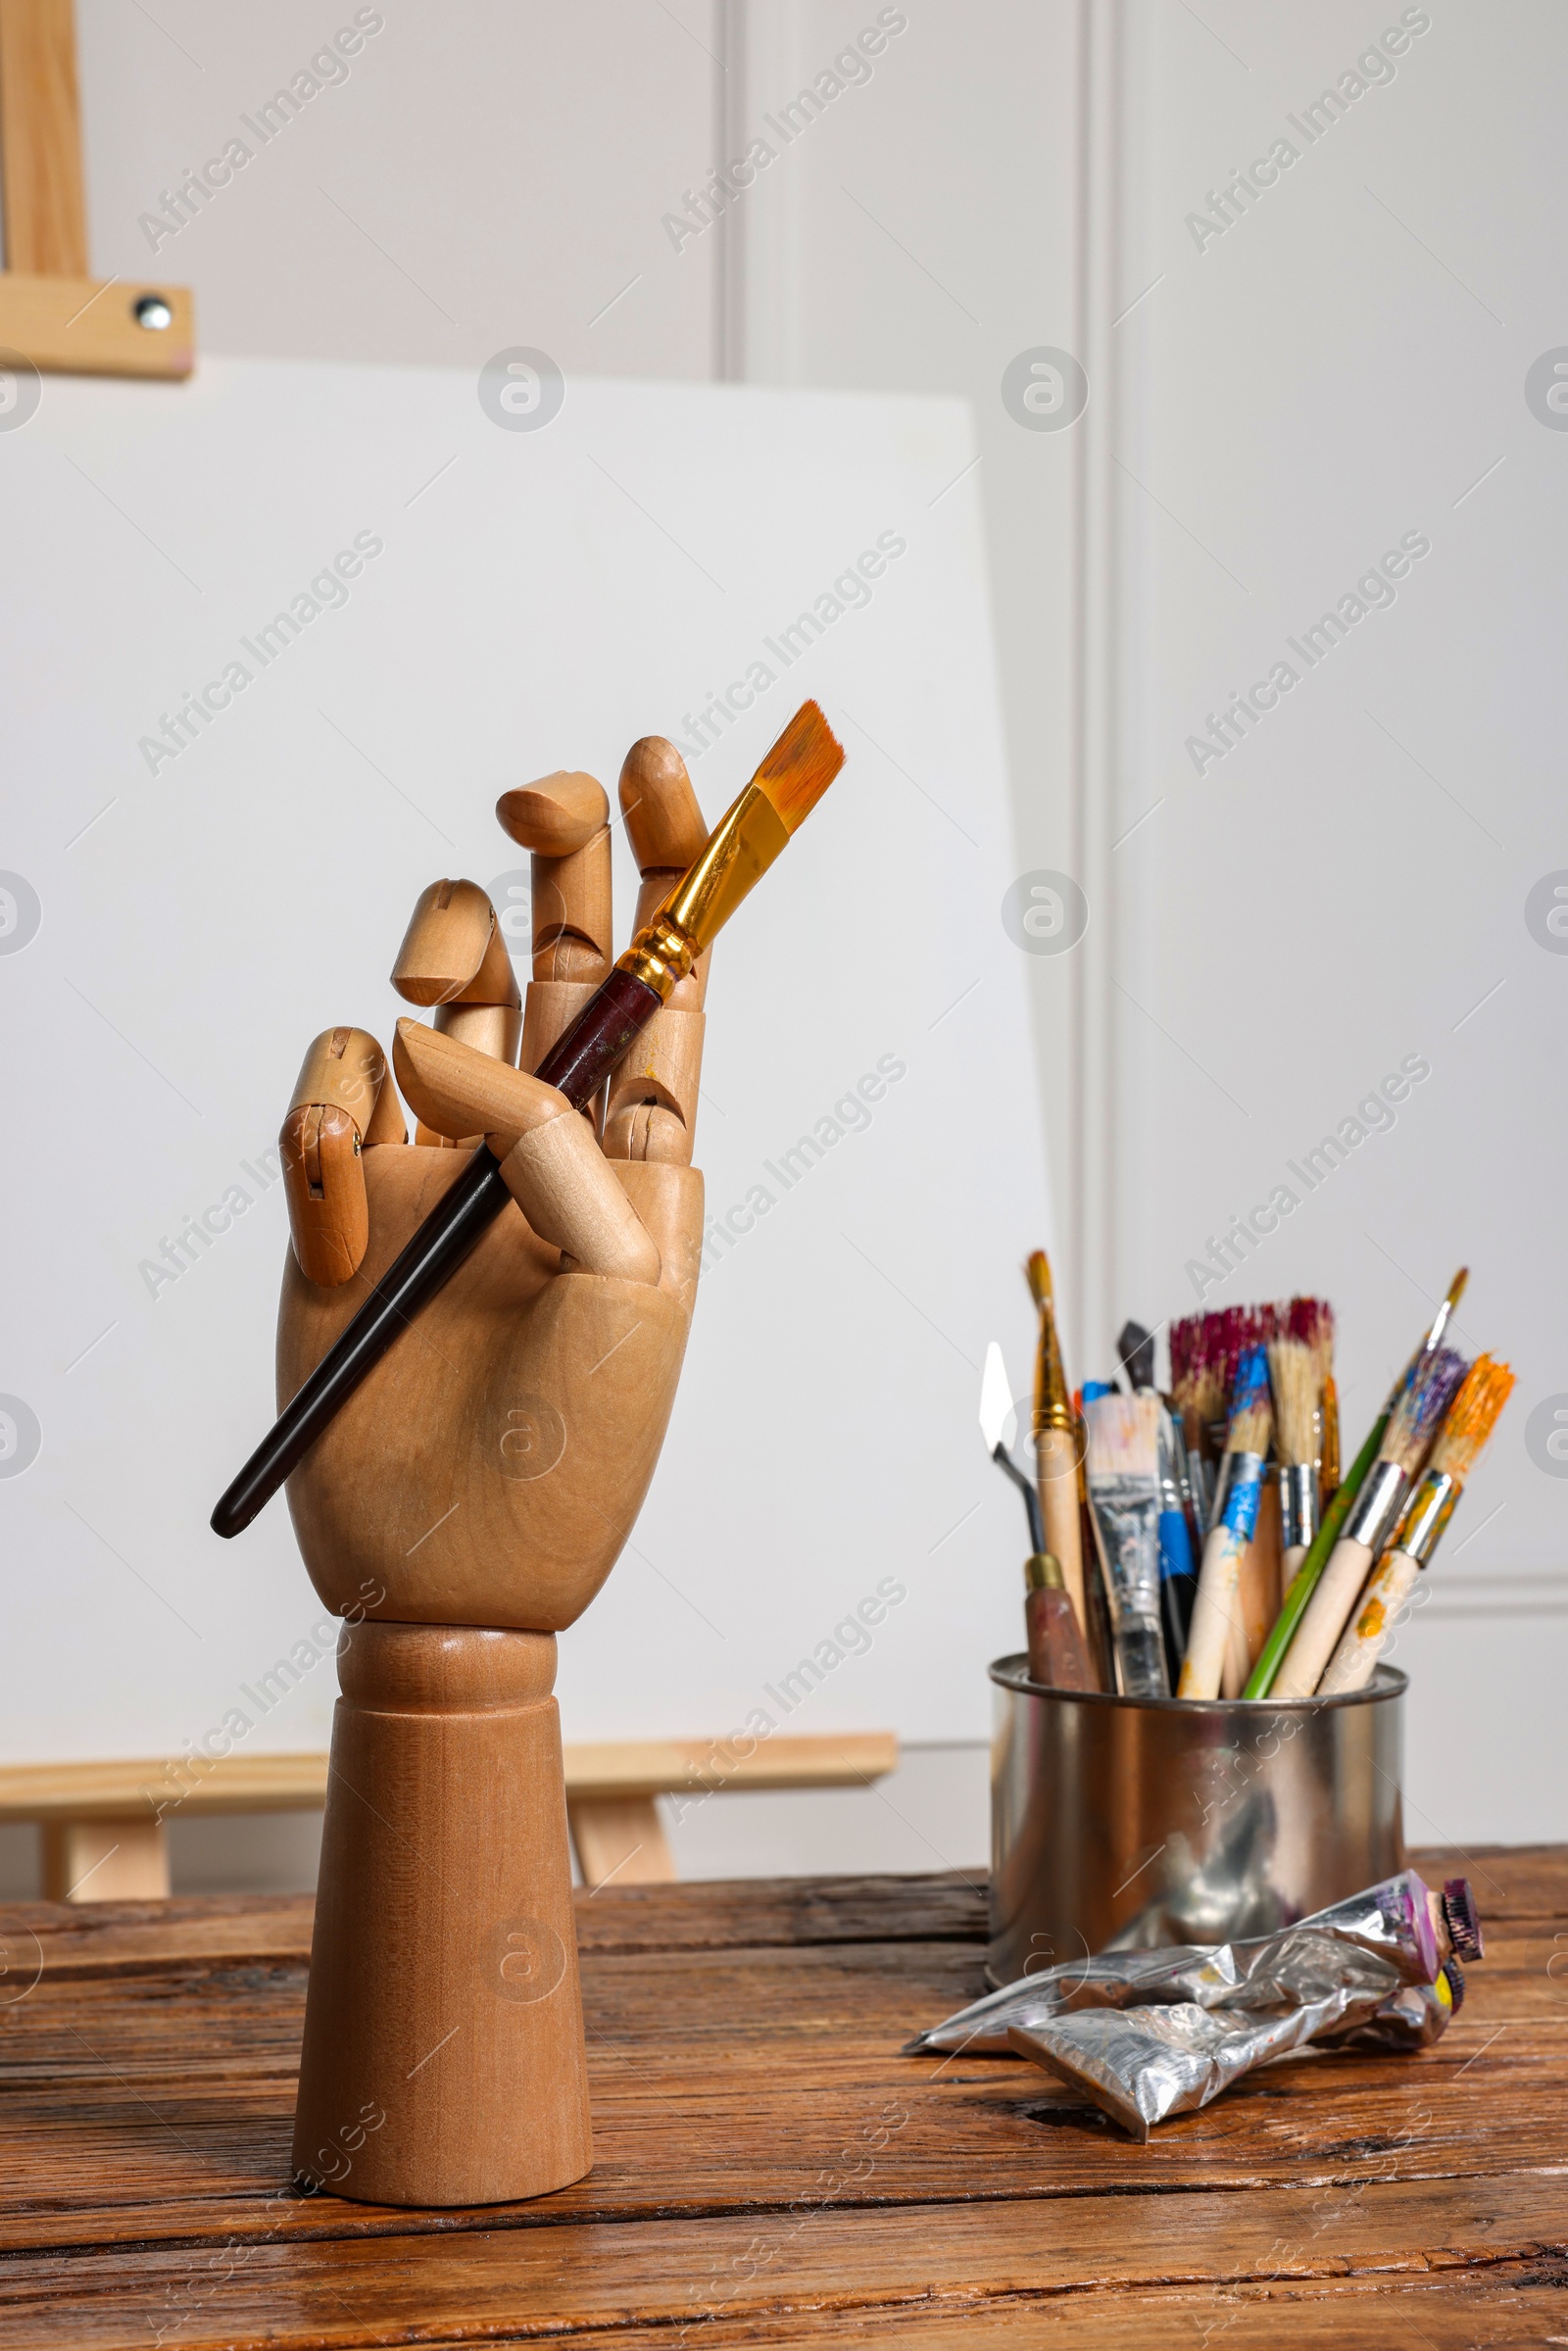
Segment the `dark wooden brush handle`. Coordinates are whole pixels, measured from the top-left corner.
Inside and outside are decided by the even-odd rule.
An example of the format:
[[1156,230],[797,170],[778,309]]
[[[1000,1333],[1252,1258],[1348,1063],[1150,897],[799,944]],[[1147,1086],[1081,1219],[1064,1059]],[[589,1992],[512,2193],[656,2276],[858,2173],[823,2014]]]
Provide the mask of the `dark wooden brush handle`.
[[556,1087],[579,1109],[586,1105],[608,1074],[660,1006],[660,996],[637,978],[614,967],[534,1073],[543,1082]]
[[1098,1688],[1070,1598],[1063,1589],[1031,1589],[1026,1595],[1026,1632],[1030,1678],[1043,1687],[1091,1691]]
[[[210,1524],[225,1539],[241,1532],[270,1500],[396,1339],[466,1259],[511,1197],[495,1155],[482,1144],[301,1387],[217,1505]],[[563,1092],[577,1109],[582,1108],[662,1003],[656,992],[618,968],[612,971],[534,1074]]]

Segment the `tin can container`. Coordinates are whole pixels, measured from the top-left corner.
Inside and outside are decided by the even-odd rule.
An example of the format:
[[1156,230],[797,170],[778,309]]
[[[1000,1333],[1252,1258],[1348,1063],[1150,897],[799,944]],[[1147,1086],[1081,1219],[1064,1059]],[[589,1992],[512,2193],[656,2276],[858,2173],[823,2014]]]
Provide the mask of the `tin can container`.
[[988,1978],[995,1986],[1093,1951],[1224,1941],[1270,1933],[1404,1868],[1401,1796],[1405,1674],[1381,1664],[1365,1689],[1333,1698],[1203,1702],[1131,1698],[1044,1688],[1032,1682],[1022,1654],[1001,1658],[988,1669],[997,1695],[992,1766],[992,1859]]

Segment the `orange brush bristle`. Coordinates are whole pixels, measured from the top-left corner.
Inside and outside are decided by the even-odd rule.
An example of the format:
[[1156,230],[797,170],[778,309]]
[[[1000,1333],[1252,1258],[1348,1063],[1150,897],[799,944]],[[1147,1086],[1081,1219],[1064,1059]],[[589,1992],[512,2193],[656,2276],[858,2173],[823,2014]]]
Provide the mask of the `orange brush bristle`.
[[799,709],[764,757],[751,781],[765,794],[790,835],[803,823],[843,767],[846,755],[816,703],[808,700]]
[[1432,1469],[1453,1477],[1461,1486],[1467,1479],[1516,1383],[1510,1368],[1484,1353],[1472,1364],[1449,1408],[1432,1455]]

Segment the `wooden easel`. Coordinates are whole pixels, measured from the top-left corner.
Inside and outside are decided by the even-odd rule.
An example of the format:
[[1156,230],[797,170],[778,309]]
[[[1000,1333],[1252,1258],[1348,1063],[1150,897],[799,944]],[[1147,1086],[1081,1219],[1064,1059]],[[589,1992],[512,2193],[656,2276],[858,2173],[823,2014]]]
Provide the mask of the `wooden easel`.
[[0,188],[3,192],[5,267],[0,273],[0,366],[8,354],[19,354],[40,370],[181,379],[191,373],[195,359],[193,306],[190,291],[159,283],[93,279],[88,270],[73,0],[0,0]]

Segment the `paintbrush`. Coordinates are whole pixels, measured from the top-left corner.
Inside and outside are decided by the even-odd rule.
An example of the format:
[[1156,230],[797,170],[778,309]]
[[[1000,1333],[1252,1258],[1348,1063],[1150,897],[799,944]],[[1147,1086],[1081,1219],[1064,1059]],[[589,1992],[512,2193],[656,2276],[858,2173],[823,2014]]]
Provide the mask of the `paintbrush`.
[[1165,1660],[1160,1605],[1158,1445],[1160,1402],[1153,1393],[1127,1396],[1112,1393],[1084,1400],[1089,1494],[1104,1543],[1113,1644],[1121,1694],[1131,1697],[1169,1697],[1170,1689]]
[[1161,1400],[1158,1444],[1160,1598],[1168,1686],[1174,1690],[1186,1648],[1197,1586],[1196,1562],[1184,1490],[1187,1473],[1181,1424]]
[[1225,1406],[1224,1368],[1213,1345],[1214,1315],[1196,1315],[1174,1321],[1169,1332],[1173,1406],[1181,1420],[1189,1467],[1200,1539],[1205,1537],[1212,1518],[1213,1465],[1208,1456],[1208,1431]]
[[1433,1449],[1431,1461],[1406,1502],[1396,1537],[1367,1583],[1357,1608],[1318,1685],[1318,1695],[1337,1695],[1363,1688],[1370,1680],[1405,1600],[1444,1534],[1472,1470],[1515,1384],[1510,1368],[1484,1353],[1473,1365],[1454,1397]]
[[1310,1333],[1304,1333],[1313,1348],[1319,1383],[1319,1416],[1318,1523],[1334,1497],[1340,1483],[1340,1429],[1337,1388],[1333,1370],[1335,1327],[1333,1309],[1326,1300],[1299,1300],[1292,1304],[1315,1307]]
[[1013,1411],[1011,1389],[999,1344],[990,1342],[983,1368],[979,1419],[987,1451],[1023,1495],[1032,1550],[1025,1564],[1026,1588],[1025,1625],[1030,1678],[1046,1687],[1085,1690],[1097,1688],[1076,1617],[1067,1594],[1059,1562],[1046,1545],[1041,1504],[1033,1484],[1012,1462],[1005,1444],[1005,1426]]
[[1085,1642],[1098,1689],[1113,1694],[1118,1687],[1108,1600],[1108,1572],[1103,1535],[1089,1493],[1085,1465],[1088,1443],[1080,1393],[1073,1397],[1073,1437],[1080,1524],[1085,1611]]
[[1050,1552],[1032,1555],[1026,1563],[1026,1640],[1030,1678],[1046,1688],[1095,1691],[1100,1687],[1091,1667],[1084,1640],[1064,1587],[1059,1563]]
[[[846,757],[817,705],[809,700],[796,712],[691,866],[534,1072],[580,1109],[777,857],[839,773]],[[495,1154],[481,1145],[296,1394],[216,1507],[211,1524],[220,1536],[232,1537],[250,1523],[425,1303],[444,1286],[512,1198]]]
[[[1232,1621],[1221,1687],[1223,1698],[1239,1697],[1280,1608],[1283,1588],[1282,1569],[1283,1537],[1278,1420],[1279,1402],[1276,1393],[1275,1455],[1263,1482],[1253,1533],[1242,1551],[1238,1577],[1237,1606]],[[1304,1306],[1308,1301],[1293,1301],[1293,1307],[1269,1303],[1239,1311],[1240,1331],[1249,1345],[1262,1344],[1269,1352],[1271,1392],[1273,1348],[1289,1332],[1294,1304]]]
[[1244,1352],[1268,1338],[1267,1317],[1270,1309],[1232,1306],[1180,1320],[1171,1327],[1170,1342],[1174,1400],[1181,1412],[1204,1535],[1212,1525],[1224,1498],[1218,1481],[1223,1466],[1225,1426],[1238,1367]]
[[1221,1693],[1227,1699],[1239,1697],[1280,1607],[1283,1589],[1280,1568],[1282,1552],[1280,1499],[1275,1461],[1271,1457],[1265,1470],[1253,1534],[1243,1549],[1238,1576],[1238,1602]]
[[1259,1345],[1248,1348],[1238,1365],[1225,1443],[1223,1493],[1205,1543],[1190,1636],[1177,1694],[1189,1699],[1212,1699],[1219,1694],[1232,1621],[1237,1612],[1237,1589],[1242,1551],[1254,1531],[1264,1467],[1272,1433],[1272,1414],[1265,1348]]
[[1278,1456],[1283,1551],[1282,1573],[1287,1581],[1293,1579],[1317,1530],[1319,1519],[1318,1456],[1320,1382],[1315,1348],[1302,1337],[1277,1337],[1268,1347],[1269,1373],[1275,1407],[1275,1445]]
[[1391,1413],[1377,1457],[1346,1518],[1343,1529],[1275,1678],[1271,1694],[1281,1699],[1312,1696],[1373,1565],[1393,1534],[1410,1487],[1425,1462],[1450,1403],[1469,1366],[1454,1350],[1441,1347],[1418,1357]]
[[1049,1259],[1043,1249],[1030,1253],[1024,1268],[1038,1316],[1033,1413],[1038,1487],[1048,1550],[1056,1558],[1081,1633],[1089,1633],[1079,1503],[1079,1469],[1081,1458],[1077,1422],[1065,1378],[1054,1312],[1053,1281]]
[[1270,1695],[1284,1656],[1307,1607],[1350,1509],[1381,1446],[1392,1411],[1407,1382],[1423,1358],[1435,1354],[1468,1281],[1468,1269],[1461,1267],[1455,1275],[1420,1347],[1395,1385],[1357,1456],[1324,1507],[1322,1522],[1285,1596],[1279,1615],[1242,1694],[1250,1700]]

